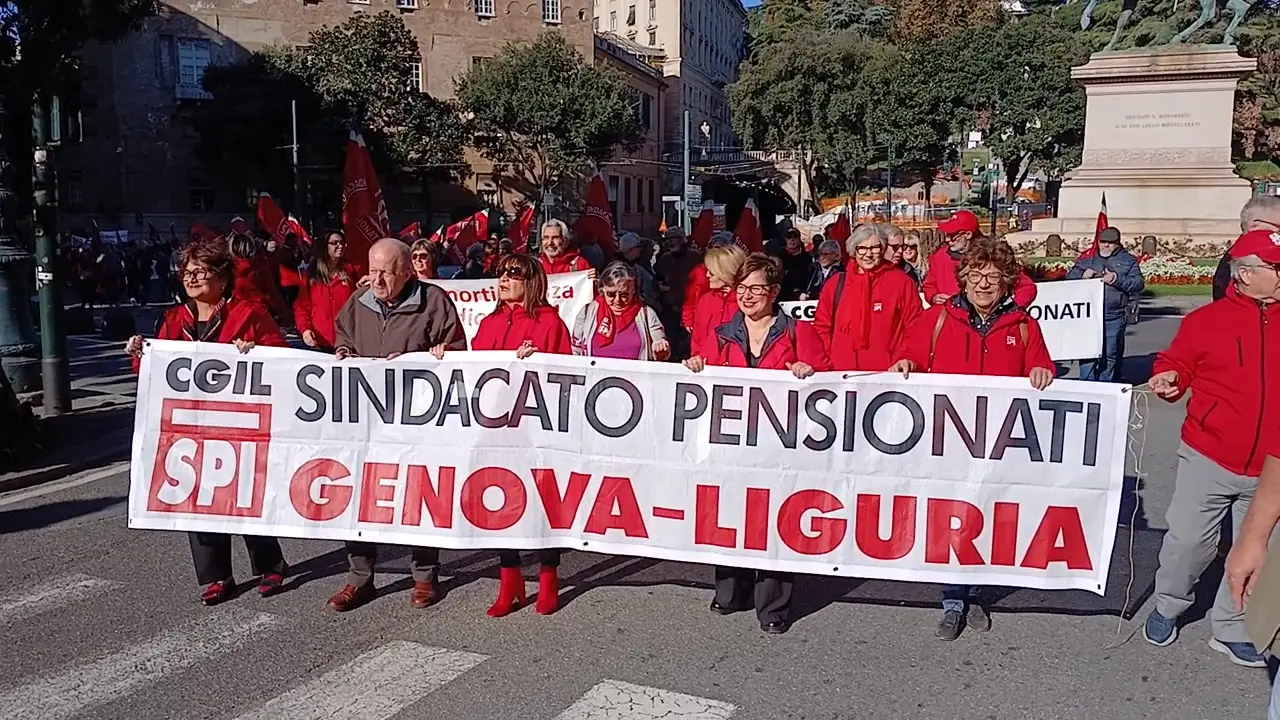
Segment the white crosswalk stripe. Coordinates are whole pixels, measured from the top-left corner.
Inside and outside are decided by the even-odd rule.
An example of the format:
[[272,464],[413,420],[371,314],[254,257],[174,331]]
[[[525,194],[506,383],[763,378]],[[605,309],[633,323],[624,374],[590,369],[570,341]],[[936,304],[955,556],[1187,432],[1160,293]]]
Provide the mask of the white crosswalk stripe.
[[694,696],[612,680],[605,680],[592,688],[571,706],[557,716],[555,720],[652,720],[660,718],[664,720],[728,720],[738,708],[731,704]]
[[387,720],[408,706],[426,697],[488,658],[484,655],[432,647],[405,641],[394,641],[380,646],[269,702],[259,709],[241,716],[238,720],[329,720],[336,717],[345,720]]
[[26,684],[0,694],[0,720],[16,720],[23,719],[60,720],[127,695],[166,676],[182,671],[206,659],[234,650],[245,641],[282,621],[268,614],[225,611],[187,624],[93,661]]
[[122,583],[90,577],[85,575],[70,575],[33,588],[22,594],[0,598],[0,626],[11,625],[35,615],[61,609],[62,607],[97,593],[120,586]]

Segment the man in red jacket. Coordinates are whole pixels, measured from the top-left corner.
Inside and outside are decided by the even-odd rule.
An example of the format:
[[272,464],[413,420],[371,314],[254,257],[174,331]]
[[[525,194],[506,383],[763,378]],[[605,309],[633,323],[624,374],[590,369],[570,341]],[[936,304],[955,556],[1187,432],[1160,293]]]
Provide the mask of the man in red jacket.
[[[939,223],[938,229],[947,239],[947,243],[938,248],[930,257],[928,270],[923,281],[924,296],[929,303],[936,305],[942,304],[961,291],[956,273],[959,261],[967,249],[971,240],[981,236],[979,220],[975,214],[967,210],[961,210],[951,214],[949,218]],[[1025,309],[1033,303],[1036,296],[1036,286],[1023,271],[1018,277],[1013,290],[1013,299],[1018,306]]]
[[[1167,514],[1168,531],[1163,540],[1155,579],[1154,608],[1145,623],[1144,636],[1152,644],[1165,647],[1177,640],[1177,618],[1193,604],[1193,586],[1218,552],[1221,522],[1230,511],[1233,529],[1238,532],[1255,490],[1263,462],[1280,429],[1280,380],[1274,372],[1280,352],[1280,231],[1254,230],[1241,235],[1230,249],[1232,282],[1225,297],[1186,315],[1169,349],[1158,356],[1149,385],[1154,394],[1172,402],[1191,392],[1182,429],[1175,489]],[[1246,636],[1243,613],[1237,610],[1224,579],[1211,612],[1212,635],[1210,646],[1227,655],[1232,662],[1247,667],[1265,667],[1266,661]]]

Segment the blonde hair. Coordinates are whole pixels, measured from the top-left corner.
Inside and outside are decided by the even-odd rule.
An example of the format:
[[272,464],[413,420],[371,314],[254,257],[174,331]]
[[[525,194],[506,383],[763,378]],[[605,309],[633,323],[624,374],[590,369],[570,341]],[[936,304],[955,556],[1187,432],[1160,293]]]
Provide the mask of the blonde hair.
[[707,250],[704,259],[704,264],[708,270],[728,285],[732,286],[737,282],[740,271],[747,258],[746,253],[736,244],[714,246]]

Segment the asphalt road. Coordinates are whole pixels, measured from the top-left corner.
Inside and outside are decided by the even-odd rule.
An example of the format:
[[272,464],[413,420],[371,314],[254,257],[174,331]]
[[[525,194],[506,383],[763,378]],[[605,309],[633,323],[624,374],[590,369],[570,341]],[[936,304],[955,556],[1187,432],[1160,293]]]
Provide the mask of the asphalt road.
[[[710,568],[676,563],[575,553],[566,553],[564,609],[546,618],[527,610],[497,621],[483,614],[496,590],[496,561],[490,553],[445,553],[447,597],[434,608],[415,612],[408,604],[404,557],[386,557],[379,583],[389,591],[366,608],[341,616],[325,610],[324,601],[340,585],[345,562],[337,542],[286,541],[285,552],[298,571],[285,594],[264,601],[251,592],[219,608],[201,608],[185,538],[181,534],[129,531],[124,520],[127,477],[123,467],[105,468],[52,485],[0,497],[0,624],[5,642],[0,677],[0,720],[23,718],[235,719],[242,718],[575,720],[660,718],[702,720],[862,719],[1263,718],[1268,688],[1266,672],[1238,668],[1207,647],[1208,623],[1196,618],[1171,648],[1152,648],[1137,634],[1148,607],[1163,515],[1171,493],[1180,407],[1139,400],[1130,471],[1136,491],[1125,504],[1108,593],[997,591],[992,633],[967,633],[954,644],[934,640],[936,586],[804,577],[795,591],[799,618],[786,636],[763,636],[750,614],[721,618],[708,613]],[[1146,355],[1166,345],[1177,323],[1177,316],[1150,316],[1130,334],[1128,372],[1141,379]],[[236,567],[248,567],[240,547]]]

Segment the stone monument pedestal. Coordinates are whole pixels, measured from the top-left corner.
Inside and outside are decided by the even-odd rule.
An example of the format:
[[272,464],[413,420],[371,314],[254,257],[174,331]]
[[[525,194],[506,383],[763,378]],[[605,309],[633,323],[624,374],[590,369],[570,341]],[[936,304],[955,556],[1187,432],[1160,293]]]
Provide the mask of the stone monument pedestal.
[[1093,54],[1087,64],[1072,69],[1072,78],[1086,89],[1086,117],[1082,164],[1065,179],[1058,199],[1058,217],[1034,220],[1031,230],[1011,234],[1005,239],[1023,253],[1044,255],[1046,237],[1057,233],[1064,242],[1064,255],[1092,243],[1101,198],[1105,191],[1110,223],[1122,231],[1127,247],[1136,248],[1144,236],[1154,236],[1160,249],[1192,256],[1217,256],[1239,233],[1239,211],[1251,195],[1250,183],[1236,175],[1231,160],[1234,95],[1238,81],[1256,68],[1256,60],[1240,56],[1232,46],[1177,45]]

